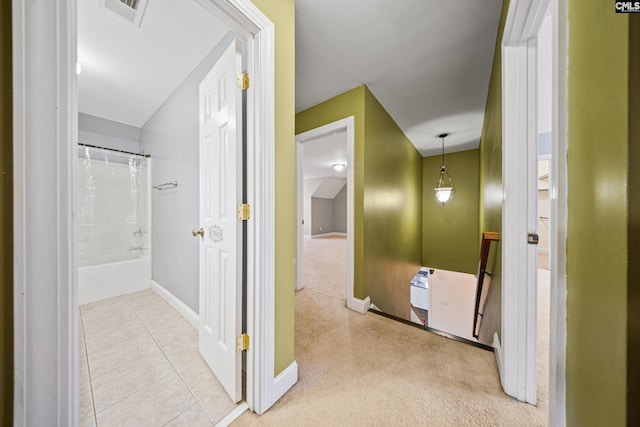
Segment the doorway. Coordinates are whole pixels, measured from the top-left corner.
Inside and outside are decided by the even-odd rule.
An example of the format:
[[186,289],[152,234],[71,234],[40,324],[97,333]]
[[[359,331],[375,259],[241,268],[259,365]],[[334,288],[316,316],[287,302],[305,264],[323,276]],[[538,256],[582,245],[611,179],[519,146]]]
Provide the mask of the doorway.
[[[296,177],[297,211],[296,292],[304,287],[304,240],[316,237],[343,237],[346,233],[346,282],[342,292],[350,309],[363,313],[367,311],[361,300],[355,299],[353,286],[354,276],[353,255],[354,251],[353,218],[354,192],[353,188],[354,178],[354,118],[351,116],[309,131],[296,135]],[[307,156],[307,171],[303,170]],[[314,224],[314,206],[317,214]],[[337,204],[334,200],[341,193]],[[330,232],[325,226],[330,223]],[[343,208],[346,208],[346,215],[343,215]]]
[[301,224],[303,237],[302,260],[301,265],[302,279],[296,290],[305,288],[324,293],[328,296],[346,301],[347,273],[347,194],[348,190],[347,175],[347,150],[346,129],[324,136],[298,143],[298,150],[302,155],[303,186],[302,219]]
[[566,88],[566,13],[561,2],[554,0],[535,2],[528,0],[515,0],[510,2],[502,41],[503,183],[504,198],[502,212],[503,245],[502,250],[502,344],[497,340],[496,351],[503,388],[507,394],[532,404],[536,404],[536,350],[538,310],[537,225],[540,216],[537,209],[538,191],[538,91],[539,34],[548,12],[550,25],[550,91],[544,111],[549,113],[551,157],[549,179],[550,219],[549,378],[549,424],[564,421],[566,322],[566,203],[567,197],[566,174],[566,99],[564,95]]
[[[235,209],[219,209],[218,195],[230,208],[241,202],[242,168],[242,88],[236,88],[236,74],[242,71],[242,46],[226,25],[195,2],[179,8],[169,2],[155,1],[150,4],[136,3],[137,19],[130,23],[120,12],[97,3],[81,2],[78,6],[78,59],[79,136],[80,152],[85,154],[77,173],[78,227],[79,276],[80,316],[80,422],[115,423],[135,423],[136,419],[159,425],[186,415],[216,423],[242,399],[241,352],[236,351],[235,340],[242,328],[242,248],[241,244],[242,222],[235,219]],[[198,249],[217,254],[215,245],[224,242],[225,256],[201,256],[198,264]],[[220,300],[220,294],[226,297],[218,316],[210,316],[210,307]],[[212,239],[210,229],[223,225],[226,239]],[[162,397],[165,389],[171,389],[174,405],[167,404]],[[125,147],[142,155],[126,155],[115,147]],[[215,222],[208,216],[198,218],[198,211],[215,213]],[[161,31],[172,24],[178,36]],[[228,261],[223,265],[207,265],[211,259]],[[206,125],[216,121],[225,133]],[[202,238],[192,235],[191,227],[201,230]],[[96,295],[87,306],[88,288]],[[220,341],[225,350],[223,355],[215,352]],[[224,155],[225,168],[219,168],[220,156]],[[164,46],[162,52],[153,50],[155,44]],[[100,262],[105,255],[110,263]]]
[[[56,418],[59,425],[73,425],[78,418],[78,307],[73,216],[74,208],[73,188],[75,149],[77,137],[76,70],[76,1],[64,0],[55,4],[38,5],[13,1],[13,19],[14,61],[14,162],[25,166],[16,169],[15,204],[16,266],[14,293],[16,301],[15,326],[15,420],[17,424],[47,424]],[[256,171],[248,175],[248,200],[259,214],[247,228],[251,246],[247,248],[248,313],[252,313],[246,325],[253,345],[247,352],[247,403],[252,410],[262,414],[279,396],[274,391],[273,353],[273,305],[268,303],[273,300],[273,252],[268,242],[272,242],[273,230],[273,181],[269,172],[273,170],[273,25],[255,6],[249,8],[237,1],[202,0],[197,2],[221,18],[235,32],[247,40],[248,70],[252,77],[247,114],[248,127],[247,148]],[[256,282],[261,284],[260,293],[253,290]],[[36,234],[41,239],[37,244],[33,238]],[[43,48],[52,54],[41,55]],[[260,151],[255,145],[260,139]]]

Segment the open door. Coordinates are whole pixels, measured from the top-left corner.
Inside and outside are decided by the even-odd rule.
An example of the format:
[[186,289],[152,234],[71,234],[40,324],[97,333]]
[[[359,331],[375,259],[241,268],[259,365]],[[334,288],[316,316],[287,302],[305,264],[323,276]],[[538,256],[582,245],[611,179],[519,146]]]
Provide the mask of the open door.
[[236,83],[237,73],[241,71],[242,59],[239,41],[233,41],[200,85],[199,94],[200,148],[200,229],[194,230],[194,236],[200,236],[200,249],[199,348],[200,352],[233,401],[238,403],[242,398],[241,370],[242,366],[242,353],[236,350],[236,339],[242,334],[242,300],[243,232],[242,221],[237,218],[236,208],[242,201],[243,170],[242,165],[242,90]]

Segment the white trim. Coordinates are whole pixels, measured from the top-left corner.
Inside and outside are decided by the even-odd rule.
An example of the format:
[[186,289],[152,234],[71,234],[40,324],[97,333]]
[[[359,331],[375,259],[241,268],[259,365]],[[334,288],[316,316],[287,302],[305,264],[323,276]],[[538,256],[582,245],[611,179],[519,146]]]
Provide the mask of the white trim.
[[368,296],[363,300],[353,297],[347,300],[347,307],[352,310],[362,314],[366,313],[370,308],[375,307],[370,301],[370,297]]
[[247,352],[247,403],[254,412],[261,414],[275,402],[273,398],[275,354],[275,169],[275,31],[273,23],[249,0],[215,0],[219,2],[233,2],[239,13],[238,18],[248,17],[257,30],[248,42],[248,62],[247,71],[251,77],[251,85],[247,93],[247,202],[254,207],[252,211],[252,220],[248,222],[247,251],[247,276],[249,284],[247,291],[247,302],[254,307],[247,310],[247,332],[250,336],[252,344]]
[[273,403],[279,399],[297,382],[298,374],[298,368],[297,363],[298,362],[294,361],[277,376],[274,381],[274,394],[273,392],[274,401]]
[[150,288],[154,291],[174,309],[180,314],[192,325],[198,330],[199,324],[199,315],[164,287],[152,279],[150,283]]
[[[12,0],[14,155],[14,310],[15,316],[14,425],[72,425],[77,421],[78,395],[77,271],[74,259],[75,237],[73,233],[73,169],[77,137],[76,68],[76,0],[57,0],[49,2],[28,2]],[[247,354],[247,403],[252,410],[262,414],[273,403],[274,373],[274,288],[275,277],[274,153],[275,139],[274,44],[274,24],[250,0],[197,0],[228,24],[232,31],[247,39],[248,67],[253,82],[247,93],[248,197],[253,207],[253,218],[248,227],[248,255],[247,330],[253,344]]]
[[568,65],[568,11],[567,0],[552,0],[552,39],[553,70],[552,93],[557,94],[552,99],[552,156],[550,172],[551,238],[550,244],[551,248],[550,261],[551,277],[550,314],[549,407],[549,427],[564,427],[566,423],[566,303],[567,296],[566,263],[567,219],[568,215],[567,200],[568,196],[567,161],[568,127],[567,75]]
[[502,373],[501,371],[502,367],[503,353],[498,334],[494,332],[493,343],[494,353],[495,353],[499,375],[503,374]]
[[215,424],[215,427],[226,427],[230,425],[246,411],[249,407],[248,403],[244,401],[237,405],[234,409],[221,420]]
[[531,139],[537,137],[535,118],[535,84],[536,38],[550,4],[554,22],[553,33],[553,94],[553,117],[551,181],[551,236],[552,240],[551,251],[551,308],[549,424],[554,426],[566,424],[564,405],[565,398],[566,294],[566,103],[566,0],[511,0],[509,7],[502,43],[503,149],[503,186],[504,190],[502,235],[502,341],[501,354],[497,356],[505,392],[521,400],[535,404],[535,368],[537,287],[531,270],[536,258],[531,257],[526,242],[527,225],[532,226],[524,208],[531,200],[526,191],[531,170],[530,160],[537,160],[537,152],[531,152]]
[[335,232],[331,232],[327,233],[317,234],[309,236],[311,239],[327,237],[336,236],[348,237],[348,233]]
[[76,78],[75,6],[67,1],[27,2],[12,0],[12,6],[14,199],[14,364],[14,425],[75,425],[78,417],[78,311],[76,267],[74,257],[75,243],[73,221],[73,168],[76,154],[71,141],[77,141]]
[[[363,313],[369,310],[369,304],[354,297],[354,199],[355,195],[354,191],[355,179],[354,167],[355,155],[355,135],[354,116],[350,116],[345,118],[296,135],[296,142],[301,143],[341,130],[345,129],[347,138],[347,245],[347,285],[346,294],[347,306],[351,309]],[[302,174],[298,173],[296,179],[298,183],[303,179]],[[301,261],[298,259],[297,266],[301,266]],[[369,301],[367,297],[364,301]],[[300,229],[296,232],[300,233]]]

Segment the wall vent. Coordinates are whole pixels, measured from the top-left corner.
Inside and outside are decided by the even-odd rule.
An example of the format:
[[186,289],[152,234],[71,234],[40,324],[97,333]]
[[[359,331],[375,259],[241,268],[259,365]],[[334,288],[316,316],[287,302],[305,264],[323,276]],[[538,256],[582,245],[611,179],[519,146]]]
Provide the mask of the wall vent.
[[139,27],[141,24],[148,0],[98,0],[98,4],[122,18],[130,22]]

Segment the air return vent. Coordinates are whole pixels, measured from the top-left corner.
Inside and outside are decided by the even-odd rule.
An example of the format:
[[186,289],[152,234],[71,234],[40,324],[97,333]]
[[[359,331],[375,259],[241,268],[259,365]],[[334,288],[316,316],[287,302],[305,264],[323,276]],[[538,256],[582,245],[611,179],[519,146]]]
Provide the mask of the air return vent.
[[143,16],[148,0],[98,0],[99,4],[120,17],[134,24],[139,27],[141,24]]

